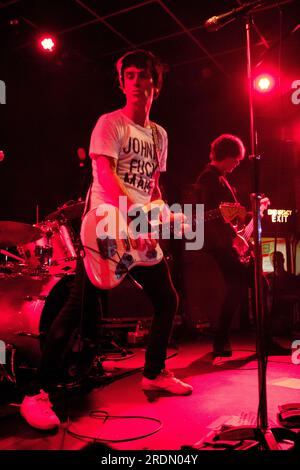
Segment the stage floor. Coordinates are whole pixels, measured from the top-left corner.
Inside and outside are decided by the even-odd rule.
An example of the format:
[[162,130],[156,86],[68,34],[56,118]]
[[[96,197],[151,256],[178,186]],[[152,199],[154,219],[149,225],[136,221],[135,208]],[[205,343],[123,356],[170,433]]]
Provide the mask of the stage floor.
[[[115,367],[112,376],[107,372],[107,380],[99,379],[98,386],[89,391],[77,391],[60,400],[55,409],[62,420],[62,425],[59,430],[53,433],[40,432],[29,427],[19,414],[17,403],[2,407],[0,411],[0,450],[69,450],[82,449],[89,441],[76,439],[68,431],[104,440],[105,444],[113,449],[126,450],[180,450],[182,446],[195,444],[215,428],[222,424],[256,424],[256,418],[258,402],[258,374],[254,338],[237,334],[233,336],[233,357],[220,366],[212,366],[210,353],[212,341],[205,336],[183,342],[176,348],[170,348],[167,367],[173,371],[177,377],[191,384],[195,388],[191,396],[168,396],[156,393],[146,395],[141,389],[141,382],[144,353],[144,348],[134,348],[134,356],[105,365]],[[300,401],[300,365],[293,364],[290,356],[271,356],[268,363],[267,382],[268,417],[271,424],[277,424],[276,415],[280,404]],[[90,411],[100,411],[108,415],[106,421],[90,416]],[[286,346],[291,345],[293,338],[280,342]],[[158,429],[161,424],[160,431],[147,435]],[[135,440],[134,437],[149,435]]]

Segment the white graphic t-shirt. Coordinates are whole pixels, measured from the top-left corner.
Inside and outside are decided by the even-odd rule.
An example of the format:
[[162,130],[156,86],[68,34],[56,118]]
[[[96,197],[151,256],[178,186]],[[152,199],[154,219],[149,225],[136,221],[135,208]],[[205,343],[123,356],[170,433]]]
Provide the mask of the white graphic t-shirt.
[[150,201],[152,192],[155,184],[154,176],[157,171],[161,172],[166,171],[167,151],[168,141],[166,131],[160,126],[156,124],[157,132],[158,148],[157,152],[158,162],[155,154],[153,137],[151,128],[144,128],[131,121],[120,108],[119,110],[106,114],[102,115],[97,122],[91,137],[89,153],[92,159],[93,181],[90,197],[90,209],[94,208],[105,201],[105,196],[101,181],[98,176],[96,160],[98,155],[103,155],[117,160],[117,173],[124,185],[131,199],[135,203],[145,204]]

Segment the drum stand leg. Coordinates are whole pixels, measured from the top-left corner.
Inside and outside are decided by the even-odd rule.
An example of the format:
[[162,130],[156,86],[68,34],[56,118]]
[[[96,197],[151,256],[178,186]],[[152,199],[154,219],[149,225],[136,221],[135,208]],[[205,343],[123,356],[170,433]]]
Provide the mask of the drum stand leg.
[[5,381],[14,384],[12,385],[16,385],[15,363],[15,357],[16,349],[13,345],[9,344],[6,344],[4,353],[5,357],[5,361],[0,361],[0,382]]
[[111,332],[107,334],[107,335],[102,337],[99,342],[98,346],[101,356],[117,356],[122,359],[124,359],[129,356],[133,356],[133,352],[122,346],[117,343],[113,333]]
[[125,347],[119,345],[116,336],[110,328],[106,334],[105,331],[107,330],[104,326],[106,322],[102,320],[105,318],[104,311],[108,311],[107,301],[107,297],[98,296],[99,307],[101,322],[100,320],[98,349],[101,356],[110,355],[118,356],[122,359],[133,355],[133,352],[129,350]]

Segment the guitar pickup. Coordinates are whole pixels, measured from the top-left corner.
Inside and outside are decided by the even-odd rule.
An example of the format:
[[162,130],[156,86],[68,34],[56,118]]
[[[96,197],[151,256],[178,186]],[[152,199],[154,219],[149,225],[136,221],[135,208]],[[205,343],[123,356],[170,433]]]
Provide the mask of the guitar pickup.
[[153,249],[148,249],[145,254],[148,259],[155,259],[157,256],[157,252],[156,250],[152,248]]
[[117,265],[116,269],[115,274],[118,279],[124,274],[128,272],[129,268],[133,262],[134,261],[132,255],[128,254],[129,253],[124,253],[119,262]]
[[100,255],[103,259],[106,259],[113,258],[117,252],[117,243],[115,239],[108,238],[100,239],[102,238],[97,238],[97,243]]

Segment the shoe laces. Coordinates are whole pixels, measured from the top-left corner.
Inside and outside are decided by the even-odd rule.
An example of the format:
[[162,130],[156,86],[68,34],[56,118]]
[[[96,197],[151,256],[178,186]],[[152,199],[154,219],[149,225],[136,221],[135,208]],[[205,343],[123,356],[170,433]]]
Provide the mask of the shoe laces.
[[53,406],[49,399],[49,397],[48,393],[47,393],[42,390],[40,390],[40,394],[35,397],[36,399],[39,403],[44,409],[46,411],[47,411],[51,412],[50,408]]
[[167,378],[175,378],[174,375],[174,373],[169,370],[165,369],[161,371],[162,376],[166,377]]
[[172,383],[183,384],[183,382],[176,378],[173,372],[169,370],[165,369],[161,371],[161,373],[163,377],[168,378],[166,379],[170,379],[174,382]]

